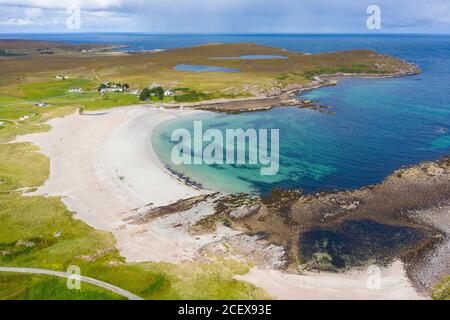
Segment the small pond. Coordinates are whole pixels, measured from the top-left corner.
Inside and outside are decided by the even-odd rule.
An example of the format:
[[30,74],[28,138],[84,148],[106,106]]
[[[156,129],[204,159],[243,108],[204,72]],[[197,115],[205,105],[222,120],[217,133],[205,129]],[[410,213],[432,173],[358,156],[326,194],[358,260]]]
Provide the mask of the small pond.
[[240,70],[236,68],[231,68],[214,66],[202,65],[179,64],[178,64],[173,68],[178,71],[199,72],[240,72]]

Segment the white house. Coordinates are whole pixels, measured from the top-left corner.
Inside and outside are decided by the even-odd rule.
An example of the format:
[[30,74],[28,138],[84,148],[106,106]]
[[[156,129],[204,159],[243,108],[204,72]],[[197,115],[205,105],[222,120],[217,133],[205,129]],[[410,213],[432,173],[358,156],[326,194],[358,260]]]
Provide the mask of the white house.
[[65,76],[59,76],[59,75],[54,77],[59,80],[64,80],[69,79],[69,77],[64,75]]
[[79,93],[83,92],[83,89],[81,88],[71,88],[70,87],[69,92],[74,93]]
[[46,103],[38,103],[34,105],[37,106],[42,107],[46,107],[49,105]]
[[1,121],[0,122],[0,126],[4,126],[5,122]]
[[172,90],[166,90],[164,93],[165,96],[175,96],[175,92]]
[[124,90],[123,88],[114,86],[115,87],[106,88],[102,88],[100,91],[100,93],[111,92],[123,92]]
[[133,95],[139,95],[140,94],[140,90],[138,89],[133,89],[129,90],[129,93]]

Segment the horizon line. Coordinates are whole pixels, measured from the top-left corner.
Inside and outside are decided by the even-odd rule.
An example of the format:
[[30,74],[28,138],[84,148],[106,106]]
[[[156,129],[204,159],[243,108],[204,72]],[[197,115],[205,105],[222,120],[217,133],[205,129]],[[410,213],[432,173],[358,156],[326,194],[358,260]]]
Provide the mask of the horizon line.
[[151,32],[129,31],[98,31],[76,32],[71,31],[63,32],[58,32],[46,31],[44,32],[0,32],[0,35],[37,35],[41,34],[50,35],[73,35],[96,34],[131,34],[154,35],[187,35],[185,36],[194,35],[214,35],[249,36],[291,35],[295,36],[296,35],[363,35],[367,36],[386,35],[450,35],[450,33],[441,32],[443,33],[423,32],[384,32],[380,31],[374,32],[356,32],[352,33],[348,32],[306,32],[302,33],[296,32],[275,32],[261,33],[253,32],[246,33],[214,32],[210,33],[192,32]]

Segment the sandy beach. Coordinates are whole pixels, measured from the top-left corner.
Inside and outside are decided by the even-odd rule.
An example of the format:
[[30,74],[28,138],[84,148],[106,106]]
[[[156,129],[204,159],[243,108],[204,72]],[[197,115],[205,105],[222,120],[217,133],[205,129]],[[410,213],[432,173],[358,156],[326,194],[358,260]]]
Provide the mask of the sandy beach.
[[375,273],[371,273],[367,270],[355,270],[345,273],[324,273],[306,272],[300,275],[284,273],[277,270],[267,270],[254,268],[247,274],[235,278],[247,281],[265,289],[269,293],[275,296],[279,299],[288,300],[324,300],[328,299],[337,300],[343,299],[362,300],[376,300],[380,299],[397,300],[419,300],[424,298],[416,293],[407,280],[403,266],[400,261],[395,261],[389,268],[380,269],[379,275],[379,285],[373,286],[371,281],[374,277]]
[[[162,261],[176,263],[187,260],[201,258],[201,249],[211,244],[226,241],[241,232],[220,225],[214,233],[191,236],[188,228],[201,219],[213,213],[207,201],[182,212],[176,212],[143,224],[125,223],[126,219],[159,206],[164,206],[180,200],[205,194],[210,191],[196,189],[185,184],[167,170],[152,149],[151,136],[154,129],[164,122],[201,111],[183,110],[168,110],[139,106],[130,106],[94,113],[76,114],[49,121],[52,131],[18,137],[17,142],[28,141],[40,147],[43,153],[50,158],[50,178],[34,194],[50,196],[61,196],[64,203],[78,218],[98,229],[112,232],[117,240],[117,248],[128,261]],[[406,277],[401,263],[397,262],[383,272],[383,286],[381,290],[369,290],[366,285],[369,276],[363,272],[351,272],[346,274],[324,273],[288,274],[272,269],[254,268],[247,274],[235,278],[250,282],[265,289],[275,297],[282,299],[418,299],[423,298],[415,292]]]
[[[195,196],[205,193],[184,184],[166,170],[153,151],[150,137],[154,128],[163,122],[185,115],[191,115],[195,111],[163,110],[140,106],[122,108],[94,113],[76,114],[50,121],[51,131],[44,133],[21,136],[16,141],[29,141],[40,147],[43,153],[50,158],[50,176],[47,182],[34,193],[49,196],[61,196],[65,205],[75,213],[75,217],[98,229],[112,232],[117,240],[117,246],[123,256],[129,261],[157,261],[178,262],[193,258],[200,247],[212,240],[212,236],[198,237],[194,239],[185,232],[170,227],[176,217],[156,221],[151,225],[139,226],[126,224],[123,219],[155,206],[167,205],[178,200]],[[184,221],[184,217],[177,217]]]

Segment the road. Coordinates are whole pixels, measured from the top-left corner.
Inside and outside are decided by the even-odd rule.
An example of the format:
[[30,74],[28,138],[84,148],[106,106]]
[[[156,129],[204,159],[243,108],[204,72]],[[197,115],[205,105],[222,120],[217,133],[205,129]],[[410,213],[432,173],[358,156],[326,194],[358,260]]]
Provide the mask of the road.
[[[27,274],[34,274],[54,276],[64,278],[69,278],[74,275],[68,273],[50,270],[46,269],[30,268],[6,267],[0,267],[0,272],[22,273]],[[125,297],[131,300],[143,300],[142,298],[130,292],[110,284],[99,280],[81,275],[79,279],[83,282],[92,284],[110,291]]]

